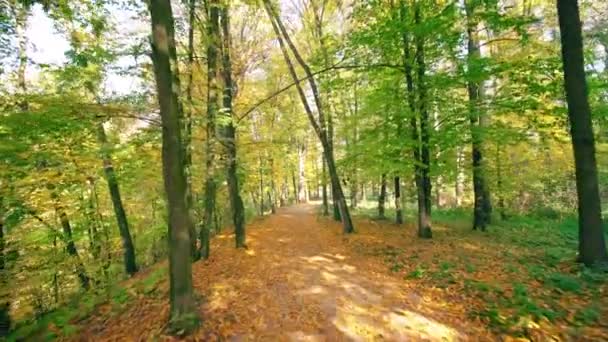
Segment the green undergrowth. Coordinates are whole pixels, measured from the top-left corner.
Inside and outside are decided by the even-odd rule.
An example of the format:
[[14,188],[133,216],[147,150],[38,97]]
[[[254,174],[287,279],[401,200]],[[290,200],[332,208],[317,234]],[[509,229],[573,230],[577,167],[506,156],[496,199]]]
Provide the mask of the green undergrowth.
[[[605,294],[608,289],[608,273],[603,270],[588,269],[576,262],[578,234],[577,217],[544,212],[533,213],[527,216],[512,216],[505,220],[495,219],[486,232],[473,231],[471,227],[472,217],[470,209],[433,210],[434,237],[431,245],[414,238],[409,241],[403,241],[403,246],[390,245],[379,247],[375,255],[380,255],[385,261],[390,272],[401,275],[404,281],[420,285],[422,292],[426,288],[444,289],[446,294],[455,293],[464,294],[468,301],[469,316],[483,319],[495,333],[530,338],[532,331],[553,327],[557,335],[561,334],[577,340],[584,336],[584,328],[597,327],[608,303]],[[386,223],[378,225],[378,229],[415,229],[415,212],[411,209],[405,212],[405,224],[400,228],[393,223],[395,211],[388,209],[386,213]],[[354,210],[356,216],[378,221],[376,208]]]
[[78,335],[80,324],[92,315],[100,305],[109,304],[112,312],[118,313],[125,309],[136,297],[161,295],[158,291],[158,286],[167,274],[167,268],[164,266],[153,269],[133,281],[86,293],[80,293],[67,303],[56,309],[43,315],[39,318],[24,322],[15,327],[6,341],[51,341],[60,337],[64,338]]

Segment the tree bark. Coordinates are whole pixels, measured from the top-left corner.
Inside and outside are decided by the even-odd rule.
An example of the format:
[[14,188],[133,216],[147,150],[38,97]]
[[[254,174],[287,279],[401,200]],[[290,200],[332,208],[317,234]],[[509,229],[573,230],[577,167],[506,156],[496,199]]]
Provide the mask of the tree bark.
[[588,266],[608,261],[602,222],[594,137],[584,68],[583,45],[578,0],[557,0],[557,7],[561,37],[563,68],[565,79],[565,89],[568,106],[568,114],[574,154],[578,202],[579,230],[579,260]]
[[322,200],[323,216],[328,216],[329,214],[329,203],[328,199],[327,180],[327,168],[325,158],[326,157],[322,156]]
[[[57,203],[55,205],[55,211],[59,218],[62,227],[63,233],[63,239],[66,246],[66,251],[69,256],[73,258],[76,264],[76,274],[80,281],[82,287],[87,291],[90,287],[90,279],[83,264],[73,239],[72,229],[67,215],[62,207]],[[54,193],[51,197],[57,197]]]
[[378,199],[378,217],[381,219],[385,219],[385,208],[386,196],[387,182],[386,175],[384,172],[381,177],[380,193]]
[[7,272],[7,268],[5,258],[5,254],[4,221],[4,214],[3,199],[0,195],[0,292],[0,337],[7,337],[11,327],[10,310],[10,297],[8,287],[8,282],[9,278]]
[[[414,79],[413,63],[410,48],[411,40],[407,31],[403,30],[402,37],[404,65],[404,72],[406,80],[407,96],[407,102],[411,113],[410,125],[413,144],[414,170],[418,209],[418,236],[422,238],[432,238],[430,214],[430,183],[429,170],[430,154],[428,148],[428,114],[426,111],[426,91],[424,83],[425,72],[424,59],[424,43],[420,35],[415,35],[415,43],[417,50],[415,56],[417,67],[418,85],[418,89],[415,88]],[[400,4],[401,17],[402,23],[406,23],[408,11],[403,0]],[[416,6],[414,16],[415,23],[419,25],[420,19],[419,6]],[[418,108],[416,105],[416,91],[418,91]]]
[[[478,230],[485,231],[487,226],[490,222],[491,216],[491,203],[490,196],[485,177],[485,171],[482,150],[483,139],[481,135],[482,123],[482,114],[479,107],[482,93],[482,82],[467,79],[467,90],[469,98],[469,117],[471,130],[472,146],[472,158],[474,201],[474,216],[473,229]],[[480,58],[479,44],[476,33],[477,27],[477,22],[474,17],[474,12],[475,8],[471,4],[471,0],[467,0],[465,5],[467,20],[468,53],[467,58],[468,72],[471,73],[475,60]]]
[[207,21],[206,25],[207,37],[207,104],[206,127],[206,137],[205,146],[206,158],[205,169],[206,175],[204,197],[204,206],[203,223],[199,233],[200,246],[199,249],[199,256],[206,260],[210,254],[210,232],[214,224],[215,204],[216,200],[217,186],[215,176],[215,157],[214,145],[216,137],[216,126],[215,122],[219,107],[218,100],[219,89],[218,84],[218,53],[220,41],[221,40],[219,26],[219,5],[217,0],[209,0],[205,9],[207,14]]
[[394,180],[394,191],[395,213],[396,213],[395,220],[396,224],[402,224],[403,222],[403,213],[401,205],[401,190],[400,177],[395,175]]
[[299,203],[307,203],[306,188],[306,173],[305,169],[306,153],[307,148],[305,143],[300,143],[298,146],[298,195],[297,193]]
[[[420,212],[418,236],[422,238],[432,238],[431,223],[431,208],[432,204],[431,197],[432,187],[430,175],[430,138],[429,117],[427,105],[426,74],[425,56],[424,49],[424,37],[419,33],[414,36],[416,48],[416,52],[415,56],[417,71],[417,79],[418,107],[420,119],[420,149],[421,157],[420,178],[419,201],[423,203],[418,204]],[[420,8],[420,4],[416,3],[415,8],[414,19],[416,25],[420,25],[422,21]]]
[[263,167],[263,162],[261,154],[261,152],[258,157],[259,163],[258,171],[259,173],[259,191],[260,197],[259,195],[260,203],[260,216],[263,216],[265,207],[264,202],[264,188]]
[[465,175],[463,170],[464,168],[464,152],[462,146],[458,146],[456,149],[456,172],[455,189],[455,194],[456,206],[459,207],[462,205],[462,199],[464,191],[464,181]]
[[[289,36],[278,15],[274,10],[269,0],[264,0],[264,5],[272,25],[291,76],[294,81],[303,106],[311,124],[315,132],[321,143],[326,160],[331,183],[334,196],[334,200],[337,204],[343,224],[343,231],[346,233],[353,233],[354,229],[347,204],[345,198],[340,182],[331,145],[326,127],[326,120],[316,83],[311,71],[307,63],[305,63]],[[297,81],[298,77],[285,46],[286,42],[295,58],[306,74],[308,82],[310,86],[317,109],[318,118],[315,117],[302,87]]]
[[27,27],[28,11],[29,13],[28,7],[29,5],[24,2],[15,1],[13,9],[16,23],[15,30],[17,35],[18,57],[19,62],[17,68],[17,85],[20,97],[18,104],[19,108],[23,111],[27,111],[29,108],[29,104],[27,98],[27,86],[25,77],[27,65],[27,38],[26,31]]
[[174,28],[173,17],[170,0],[149,0],[149,6],[152,28],[152,54],[162,125],[162,153],[164,185],[167,199],[169,226],[169,262],[170,284],[170,322],[171,330],[189,332],[197,326],[197,314],[192,285],[191,247],[190,232],[194,228],[186,202],[186,191],[187,184],[183,166],[183,151],[181,135],[182,125],[178,107],[178,98],[174,84],[174,75],[175,67],[170,56],[171,44],[174,44]]
[[222,41],[221,49],[222,57],[222,69],[220,74],[223,81],[223,107],[221,112],[226,117],[222,121],[221,134],[222,144],[225,146],[227,154],[227,179],[229,194],[233,217],[233,221],[235,228],[235,242],[236,248],[246,248],[246,235],[245,226],[244,205],[240,193],[237,170],[236,130],[234,123],[233,104],[232,106],[234,87],[232,78],[231,51],[231,43],[228,5],[223,5],[220,10]]
[[98,140],[100,144],[104,171],[110,194],[123,246],[123,256],[125,271],[131,276],[137,272],[138,268],[136,262],[135,249],[132,240],[128,222],[121,197],[118,183],[113,166],[111,156],[111,148],[106,135],[103,123],[99,121],[98,128]]

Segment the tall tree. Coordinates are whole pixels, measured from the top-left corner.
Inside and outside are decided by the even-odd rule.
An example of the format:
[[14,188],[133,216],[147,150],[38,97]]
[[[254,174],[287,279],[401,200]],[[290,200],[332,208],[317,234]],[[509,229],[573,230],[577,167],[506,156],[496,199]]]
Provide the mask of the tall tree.
[[483,94],[483,82],[475,76],[474,68],[478,67],[478,62],[480,58],[480,49],[478,37],[478,22],[475,11],[482,3],[478,0],[465,0],[467,44],[467,89],[469,100],[469,116],[471,135],[474,202],[474,216],[473,229],[476,230],[486,231],[486,227],[490,222],[492,209],[490,195],[485,177],[485,171],[483,159],[483,140],[482,136],[483,122],[482,113],[480,104]]
[[218,55],[220,39],[219,22],[219,5],[217,0],[210,0],[206,3],[205,10],[207,15],[206,28],[207,38],[206,42],[207,46],[207,99],[206,132],[205,150],[206,162],[205,166],[206,178],[205,183],[203,224],[200,231],[200,254],[204,259],[208,258],[210,252],[209,247],[209,241],[210,231],[213,225],[214,219],[214,211],[216,198],[215,161],[215,155],[214,144],[216,139],[215,126],[215,122],[218,110]]
[[[424,49],[424,39],[419,32],[412,39],[408,30],[409,16],[409,10],[404,1],[400,1],[400,12],[402,28],[402,43],[405,79],[406,79],[407,101],[410,114],[410,127],[413,144],[414,174],[416,187],[418,210],[418,237],[427,238],[432,237],[430,210],[430,178],[429,174],[430,162],[428,128],[428,114],[426,106],[425,70]],[[414,25],[421,25],[420,5],[416,3],[414,13]],[[412,45],[415,45],[416,51],[412,56]],[[414,65],[416,70],[417,79],[414,78]]]
[[101,146],[101,154],[105,176],[108,186],[120,234],[122,240],[124,265],[127,274],[132,275],[138,271],[135,254],[135,249],[132,240],[128,222],[121,196],[117,178],[113,167],[111,155],[111,147],[108,141],[103,123],[99,121],[98,128],[98,140]]
[[578,202],[579,230],[579,258],[585,265],[590,266],[600,262],[607,262],[608,258],[602,222],[594,138],[584,65],[583,45],[578,0],[557,0],[557,7],[561,37],[563,68],[565,80],[564,84],[566,93],[570,131],[574,153]]
[[221,27],[221,46],[222,68],[220,74],[223,84],[222,119],[220,122],[220,141],[226,147],[227,171],[227,180],[235,233],[235,243],[237,248],[246,248],[246,237],[245,226],[244,205],[241,197],[237,169],[236,131],[233,108],[234,84],[232,77],[231,46],[230,25],[229,7],[227,3],[223,3],[220,9]]
[[169,226],[169,262],[170,284],[170,324],[173,331],[191,331],[197,324],[197,314],[192,284],[191,248],[190,235],[193,225],[186,202],[186,177],[183,166],[183,152],[181,134],[182,126],[178,108],[178,98],[173,80],[175,69],[170,56],[171,50],[175,43],[173,17],[170,0],[150,0],[148,5],[151,17],[152,39],[152,54],[158,99],[162,123],[162,156],[164,187],[167,199]]

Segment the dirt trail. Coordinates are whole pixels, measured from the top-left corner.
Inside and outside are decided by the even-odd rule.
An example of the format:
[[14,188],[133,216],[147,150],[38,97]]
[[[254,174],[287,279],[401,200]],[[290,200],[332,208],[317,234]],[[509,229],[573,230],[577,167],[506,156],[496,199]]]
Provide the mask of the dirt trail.
[[[380,238],[364,233],[345,238],[341,233],[339,224],[317,216],[315,208],[309,204],[279,209],[277,214],[258,220],[248,226],[247,239],[249,249],[237,251],[233,247],[233,235],[227,234],[218,236],[213,240],[211,260],[194,264],[193,272],[196,291],[201,297],[201,314],[204,321],[199,331],[189,339],[196,340],[267,341],[359,341],[382,340],[398,341],[411,340],[439,341],[466,340],[480,333],[479,328],[460,323],[463,317],[455,317],[459,313],[448,310],[447,305],[435,299],[420,295],[407,286],[407,281],[393,276],[380,258],[362,250],[360,241],[373,241]],[[89,328],[80,338],[87,340],[148,340],[155,336],[162,336],[168,313],[166,298],[167,285],[164,281],[156,298],[143,297],[118,316],[99,317],[88,324]]]

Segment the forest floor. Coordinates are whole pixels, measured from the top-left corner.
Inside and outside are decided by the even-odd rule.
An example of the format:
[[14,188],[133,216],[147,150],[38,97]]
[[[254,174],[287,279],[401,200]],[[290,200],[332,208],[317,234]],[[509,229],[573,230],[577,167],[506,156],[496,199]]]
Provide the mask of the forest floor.
[[[427,341],[562,340],[608,340],[608,326],[598,318],[607,316],[607,285],[603,276],[572,270],[574,263],[555,260],[553,266],[546,266],[547,250],[555,247],[526,246],[502,239],[500,234],[472,232],[466,225],[450,227],[435,224],[433,240],[418,240],[412,224],[396,225],[386,221],[362,218],[356,219],[357,234],[343,236],[340,223],[318,215],[318,208],[309,204],[279,209],[276,214],[256,219],[247,226],[247,250],[234,250],[233,235],[226,233],[214,237],[210,259],[193,264],[194,285],[200,305],[201,328],[187,340],[224,341],[320,341],[423,340]],[[173,339],[164,335],[169,312],[166,264],[161,264],[129,281],[120,299],[98,306],[93,315],[78,322],[78,330],[67,339],[76,341],[124,341]]]

